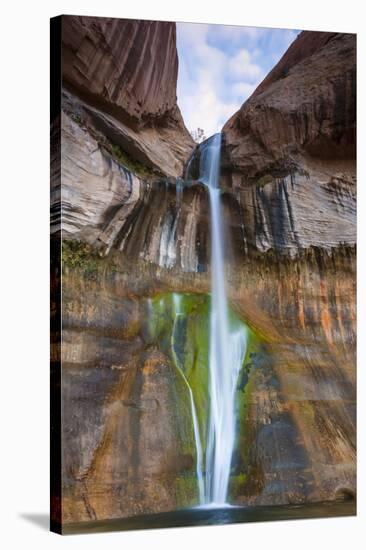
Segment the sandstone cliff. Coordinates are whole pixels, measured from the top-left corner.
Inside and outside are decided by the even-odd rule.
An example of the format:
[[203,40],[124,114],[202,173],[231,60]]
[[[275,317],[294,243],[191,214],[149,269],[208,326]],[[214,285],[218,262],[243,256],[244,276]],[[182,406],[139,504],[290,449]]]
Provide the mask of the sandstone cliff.
[[356,40],[354,35],[316,32],[302,32],[293,43],[283,57],[236,114],[224,125],[223,132],[225,137],[228,166],[231,172],[239,172],[248,179],[277,171],[280,175],[301,170],[304,160],[310,163],[314,159],[320,159],[324,163],[342,159],[355,161],[356,115]]
[[352,244],[356,241],[355,212],[356,207],[355,122],[356,41],[353,35],[330,33],[302,32],[290,47],[283,57],[242,107],[224,126],[225,149],[223,161],[227,184],[244,197],[241,202],[246,210],[246,231],[249,244],[261,250],[272,248],[297,254],[296,250],[314,245],[327,249],[342,243]]
[[[187,182],[180,178],[193,149],[175,102],[176,54],[174,43],[175,30],[173,24],[66,17],[63,39],[65,48],[61,169],[56,154],[52,169],[56,184],[61,171],[62,188],[54,186],[54,234],[63,229],[63,429],[63,516],[66,523],[123,516],[168,510],[197,503],[195,452],[186,384],[176,363],[184,351],[195,396],[203,394],[195,376],[207,352],[207,295],[210,291],[210,239],[208,191],[198,181],[194,161]],[[355,38],[350,35],[303,32],[251,97],[224,127],[221,185],[225,227],[228,290],[232,309],[251,329],[253,336],[246,359],[247,379],[238,398],[241,428],[233,461],[230,491],[232,501],[248,504],[278,504],[310,502],[353,496],[356,487],[355,470],[355,334],[356,200],[355,177]],[[181,325],[172,327],[170,312],[175,294],[179,294],[187,309]],[[208,404],[199,396],[198,409]]]
[[175,24],[171,23],[88,17],[63,16],[62,23],[63,86],[81,100],[79,105],[74,105],[74,116],[81,121],[86,112],[95,125],[102,127],[104,135],[131,157],[159,173],[175,176],[181,175],[183,163],[193,146],[193,141],[185,127],[176,100],[176,89],[178,65]]
[[[224,125],[223,175],[222,184],[226,189],[228,217],[238,265],[244,252],[250,260],[245,277],[235,276],[233,296],[239,295],[238,306],[246,317],[259,316],[255,325],[274,337],[271,346],[272,369],[262,369],[260,377],[255,380],[248,414],[250,430],[256,425],[251,441],[251,470],[257,474],[246,485],[247,499],[262,502],[281,501],[281,486],[294,498],[301,493],[304,499],[328,499],[348,491],[355,493],[355,375],[356,164],[355,160],[356,104],[356,36],[336,33],[302,32],[275,67],[236,114]],[[281,466],[288,459],[291,464],[285,472]]]

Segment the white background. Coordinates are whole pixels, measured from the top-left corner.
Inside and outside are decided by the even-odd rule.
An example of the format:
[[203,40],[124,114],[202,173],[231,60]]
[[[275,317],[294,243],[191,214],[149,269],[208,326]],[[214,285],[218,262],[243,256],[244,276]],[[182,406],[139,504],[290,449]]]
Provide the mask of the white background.
[[1,142],[0,233],[1,383],[0,406],[0,547],[5,548],[75,548],[91,550],[95,548],[204,549],[208,548],[243,549],[281,548],[286,549],[357,549],[366,547],[362,531],[365,524],[365,443],[365,308],[359,306],[358,414],[359,467],[358,518],[327,519],[144,531],[61,537],[47,531],[49,480],[49,354],[48,337],[49,311],[48,307],[49,161],[48,139],[49,133],[49,17],[62,13],[250,25],[333,31],[358,32],[359,82],[358,98],[359,226],[359,305],[364,306],[366,291],[364,242],[365,232],[365,100],[366,40],[361,1],[340,2],[324,0],[235,2],[231,0],[223,0],[220,4],[199,0],[168,1],[158,0],[125,2],[108,0],[29,2],[9,0],[2,3],[0,41],[1,106],[0,129]]

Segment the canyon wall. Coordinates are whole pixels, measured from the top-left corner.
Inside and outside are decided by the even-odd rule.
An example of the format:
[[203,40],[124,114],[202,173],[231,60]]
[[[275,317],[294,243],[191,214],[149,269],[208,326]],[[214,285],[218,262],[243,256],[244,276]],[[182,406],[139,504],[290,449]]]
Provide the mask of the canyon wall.
[[[243,488],[247,498],[239,497],[240,502],[283,502],[284,496],[296,499],[300,493],[305,500],[326,500],[354,495],[356,490],[355,468],[356,332],[356,258],[355,254],[356,238],[356,36],[334,33],[301,32],[280,61],[223,129],[222,185],[227,189],[227,203],[235,255],[239,264],[244,248],[251,267],[245,278],[235,277],[233,286],[239,295],[238,306],[248,319],[248,309],[257,308],[258,324],[267,335],[272,334],[271,367],[257,371],[248,413],[248,428],[250,444],[250,468],[258,475]],[[235,197],[238,206],[230,207],[231,195]]]
[[[196,457],[187,387],[173,357],[182,350],[190,357],[199,357],[206,338],[194,339],[185,325],[171,354],[167,343],[171,339],[169,314],[159,317],[156,341],[148,337],[152,300],[166,304],[174,292],[190,302],[189,321],[199,327],[207,323],[201,299],[210,292],[210,239],[208,191],[198,180],[199,150],[194,151],[187,179],[182,178],[194,147],[176,104],[177,59],[174,24],[64,16],[63,21],[64,62],[61,125],[62,163],[58,165],[56,151],[53,164],[52,233],[56,240],[62,227],[62,303],[63,489],[62,506],[63,522],[76,522],[170,510],[197,503]],[[230,492],[232,502],[251,504],[283,504],[351,498],[356,492],[355,433],[356,370],[355,365],[356,315],[355,311],[356,227],[355,124],[355,36],[342,34],[303,32],[274,69],[223,129],[221,185],[225,227],[228,292],[233,312],[249,326],[254,336],[245,359],[247,378],[238,391],[238,440],[233,459]]]
[[255,177],[278,172],[280,176],[303,169],[308,173],[317,158],[323,166],[336,160],[355,161],[356,121],[356,39],[354,35],[346,34],[302,31],[279,62],[240,109],[224,126],[226,161],[230,172],[240,174],[242,183]]
[[176,100],[176,90],[178,66],[178,58],[176,48],[176,29],[174,23],[90,17],[63,16],[62,21],[62,83],[69,96],[74,93],[73,101],[80,104],[73,106],[73,115],[78,119],[90,118],[115,148],[119,148],[133,160],[160,174],[176,176],[181,174],[183,164],[193,146],[193,140],[185,127]]

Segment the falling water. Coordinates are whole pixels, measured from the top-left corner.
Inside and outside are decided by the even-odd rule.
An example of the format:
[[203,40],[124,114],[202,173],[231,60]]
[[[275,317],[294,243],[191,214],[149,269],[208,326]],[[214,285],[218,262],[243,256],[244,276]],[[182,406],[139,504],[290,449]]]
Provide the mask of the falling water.
[[216,134],[201,145],[200,181],[208,187],[210,200],[211,222],[211,299],[210,322],[209,377],[209,387],[210,405],[206,453],[205,503],[218,506],[226,504],[232,455],[235,437],[235,393],[238,377],[244,358],[246,350],[246,333],[244,328],[234,330],[230,328],[226,290],[225,286],[223,228],[219,185],[221,134]]
[[[190,399],[193,427],[196,449],[196,470],[198,483],[199,499],[200,504],[205,503],[205,494],[203,473],[202,469],[203,455],[198,418],[197,413],[192,390],[187,380],[182,371],[180,372],[188,389]],[[172,351],[175,355],[174,348],[175,333],[177,324],[177,320],[182,313],[181,308],[181,295],[174,292],[173,296],[174,318],[174,324],[172,334]]]

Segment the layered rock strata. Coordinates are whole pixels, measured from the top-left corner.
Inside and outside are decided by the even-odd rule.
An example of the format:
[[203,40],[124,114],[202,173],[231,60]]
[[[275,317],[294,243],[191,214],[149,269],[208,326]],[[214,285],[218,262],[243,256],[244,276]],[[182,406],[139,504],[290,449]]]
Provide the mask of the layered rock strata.
[[[151,342],[146,334],[149,317],[149,298],[165,305],[167,292],[197,295],[198,303],[193,302],[190,318],[202,324],[199,297],[210,292],[210,237],[208,192],[197,180],[197,167],[192,161],[187,181],[172,176],[182,176],[193,145],[180,124],[171,83],[161,77],[158,102],[150,92],[157,74],[174,76],[176,53],[173,47],[165,47],[166,56],[157,56],[163,38],[171,44],[175,27],[165,23],[156,34],[147,22],[141,34],[138,22],[118,22],[89,18],[69,18],[63,35],[65,48],[61,178],[62,188],[53,186],[53,231],[56,238],[63,230],[63,339],[62,343],[63,387],[63,519],[68,523],[177,509],[197,502],[195,457],[187,389],[167,350],[170,342],[163,315],[159,342]],[[311,502],[351,497],[356,493],[355,368],[355,274],[356,210],[354,116],[355,37],[331,33],[302,33],[279,63],[235,116],[225,125],[221,183],[226,243],[228,293],[233,310],[256,334],[256,345],[247,352],[245,376],[240,384],[238,441],[232,464],[230,492],[232,502],[261,505]],[[176,353],[186,352],[194,364],[204,344],[182,325]],[[164,67],[142,71],[149,58],[164,61]],[[119,57],[121,35],[130,47],[128,57]],[[56,184],[60,169],[56,150],[53,166]],[[128,67],[139,67],[132,77]],[[122,87],[118,74],[129,84]],[[143,48],[141,35],[148,40]]]
[[[176,89],[178,65],[176,46],[176,31],[174,23],[129,20],[106,18],[63,16],[62,21],[62,82],[64,87],[82,100],[80,109],[87,108],[102,127],[103,132],[136,161],[140,161],[153,170],[168,175],[177,176],[181,174],[183,164],[193,146],[193,141],[184,125],[176,100]],[[76,105],[73,115],[78,116]]]
[[[236,114],[222,128],[225,139],[225,160],[229,173],[240,175],[242,185],[250,182],[252,178],[264,177],[276,173],[280,176],[303,171],[311,175],[313,161],[315,177],[322,173],[321,166],[330,168],[332,161],[342,160],[355,162],[356,110],[356,36],[348,34],[308,32],[302,32],[293,43],[283,57]],[[349,165],[345,162],[344,171],[352,174]],[[340,172],[341,168],[336,164],[332,172]]]

